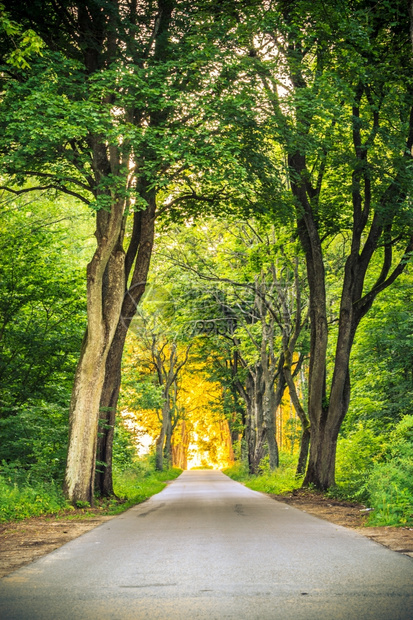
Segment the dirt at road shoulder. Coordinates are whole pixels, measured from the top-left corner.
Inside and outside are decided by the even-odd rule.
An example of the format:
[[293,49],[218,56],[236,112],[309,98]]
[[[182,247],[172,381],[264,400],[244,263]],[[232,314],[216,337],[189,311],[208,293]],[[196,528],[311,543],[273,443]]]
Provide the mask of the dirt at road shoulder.
[[26,519],[22,521],[0,524],[0,578],[54,550],[112,518],[112,516],[95,515],[81,520],[50,517],[39,517]]
[[320,494],[303,489],[287,495],[280,495],[268,494],[274,499],[293,506],[320,518],[327,520],[338,525],[355,529],[361,534],[393,550],[413,557],[413,528],[388,526],[370,527],[365,526],[368,516],[368,511],[364,505],[356,503],[331,499]]
[[[0,578],[54,550],[75,538],[114,517],[95,515],[80,519],[74,519],[47,517],[30,518],[23,521],[4,524],[0,524]],[[364,527],[367,517],[364,506],[359,504],[329,499],[319,494],[303,490],[299,490],[289,495],[269,495],[274,499],[296,507],[304,511],[339,525],[355,529],[360,533],[393,550],[413,557],[413,528],[379,527]]]

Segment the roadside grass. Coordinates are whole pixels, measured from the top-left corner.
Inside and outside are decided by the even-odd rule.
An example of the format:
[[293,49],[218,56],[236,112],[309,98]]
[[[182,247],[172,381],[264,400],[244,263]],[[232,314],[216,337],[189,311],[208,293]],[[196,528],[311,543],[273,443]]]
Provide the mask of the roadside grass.
[[142,471],[142,467],[138,467],[129,469],[122,472],[115,473],[114,478],[114,488],[115,494],[125,503],[118,503],[118,506],[112,508],[108,514],[116,514],[131,506],[142,502],[163,490],[168,482],[175,479],[183,472],[178,468],[170,468],[160,472],[149,469]]
[[279,468],[275,471],[271,472],[266,461],[262,462],[262,472],[258,475],[252,475],[248,473],[248,467],[246,463],[238,462],[231,467],[223,470],[223,473],[231,478],[244,484],[250,489],[266,493],[277,494],[284,494],[293,491],[301,486],[302,479],[295,476],[296,464],[296,457],[288,453],[280,453],[280,463]]
[[55,518],[76,519],[85,519],[92,518],[98,515],[116,515],[134,505],[144,501],[153,495],[160,492],[166,485],[166,481],[175,479],[180,474],[182,470],[175,468],[168,469],[162,472],[158,472],[138,466],[131,468],[126,471],[116,473],[114,482],[116,497],[112,498],[96,498],[95,504],[92,508],[85,502],[75,508],[66,501],[59,485],[53,481],[25,481],[19,476],[18,481],[0,474],[0,522],[18,521],[32,517],[49,515]]
[[[413,451],[412,447],[413,423],[413,416],[409,416],[409,420],[404,420],[392,435],[393,442],[388,449],[388,455],[373,458],[374,450],[383,449],[374,436],[366,433],[365,429],[359,429],[348,439],[343,439],[339,444],[336,473],[337,485],[322,494],[327,498],[361,503],[371,509],[365,526],[374,526],[413,527]],[[302,478],[295,478],[296,456],[284,453],[280,453],[280,466],[275,472],[270,472],[267,463],[263,463],[262,472],[258,475],[249,475],[247,463],[237,462],[230,468],[223,470],[224,474],[253,490],[278,495],[288,494],[301,487]],[[403,436],[401,440],[396,436],[396,431]],[[364,451],[361,458],[359,454],[362,446]]]

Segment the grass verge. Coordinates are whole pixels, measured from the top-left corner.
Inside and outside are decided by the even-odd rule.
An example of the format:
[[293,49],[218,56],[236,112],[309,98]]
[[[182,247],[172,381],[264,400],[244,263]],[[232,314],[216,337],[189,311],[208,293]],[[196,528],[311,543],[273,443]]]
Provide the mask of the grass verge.
[[174,467],[161,472],[156,472],[137,468],[118,473],[115,477],[115,492],[118,497],[110,498],[97,498],[94,506],[90,507],[86,503],[76,509],[67,502],[59,486],[52,482],[13,482],[0,475],[0,522],[20,521],[27,518],[45,515],[52,515],[59,518],[78,519],[85,519],[100,515],[116,515],[134,505],[142,502],[159,492],[166,486],[166,481],[175,479],[183,471]]
[[267,465],[264,465],[262,473],[258,475],[252,475],[248,473],[248,468],[245,463],[237,462],[230,468],[223,470],[223,473],[227,475],[234,480],[241,482],[250,489],[266,493],[281,494],[290,492],[300,487],[302,480],[295,476],[296,462],[296,458],[288,454],[280,453],[280,467],[275,471],[270,471]]
[[112,511],[106,514],[116,514],[131,506],[142,502],[164,489],[167,482],[176,479],[183,471],[178,468],[170,468],[161,472],[148,470],[144,471],[139,467],[129,469],[115,475],[114,480],[114,489],[117,496],[122,499],[124,503],[112,508]]

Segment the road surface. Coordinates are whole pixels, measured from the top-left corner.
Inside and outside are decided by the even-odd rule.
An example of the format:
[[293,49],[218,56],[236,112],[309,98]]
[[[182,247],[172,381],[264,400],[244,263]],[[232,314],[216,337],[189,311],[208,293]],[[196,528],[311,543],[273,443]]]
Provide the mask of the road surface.
[[218,471],[186,471],[161,493],[38,560],[0,580],[0,619],[5,620],[117,620],[132,619],[193,620],[197,619],[278,620],[411,620],[413,616],[413,559],[389,550],[351,530],[324,521],[250,490],[231,480]]

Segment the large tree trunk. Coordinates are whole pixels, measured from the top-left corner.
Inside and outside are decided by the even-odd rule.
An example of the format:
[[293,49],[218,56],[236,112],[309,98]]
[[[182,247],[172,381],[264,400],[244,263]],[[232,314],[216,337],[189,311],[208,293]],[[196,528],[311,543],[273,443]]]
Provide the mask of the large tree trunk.
[[272,377],[268,377],[266,389],[262,380],[262,370],[258,364],[253,374],[250,370],[244,387],[238,380],[235,385],[239,393],[243,398],[246,406],[244,438],[247,455],[249,473],[258,474],[260,470],[260,462],[265,454],[265,449],[267,444],[271,470],[279,466],[279,455],[278,444],[276,440],[276,411],[281,401],[285,388],[285,381],[282,369],[283,356],[278,365],[276,386],[274,391]]
[[246,458],[248,465],[248,469],[249,473],[253,473],[253,460],[255,440],[255,432],[253,422],[252,404],[248,404],[246,410],[245,438],[245,446]]
[[100,463],[104,463],[96,475],[96,483],[97,489],[102,496],[113,496],[112,459],[112,453],[116,413],[121,381],[121,364],[124,345],[128,329],[135,314],[139,302],[144,292],[151,259],[154,237],[156,204],[154,195],[147,196],[148,206],[146,210],[134,213],[134,223],[131,240],[126,256],[125,263],[126,279],[128,279],[135,257],[136,261],[131,282],[124,295],[120,317],[106,363],[105,376],[100,404],[100,424],[97,448],[97,459]]
[[157,471],[163,471],[164,461],[164,446],[165,440],[166,428],[164,423],[162,423],[161,431],[156,441],[155,463],[155,467]]
[[255,450],[257,434],[255,419],[255,407],[254,384],[254,379],[251,372],[249,372],[245,384],[245,389],[242,387],[242,393],[245,399],[246,407],[245,439],[248,465],[248,469],[251,474],[255,473],[255,466],[254,462],[255,456]]
[[257,475],[260,471],[260,464],[262,459],[265,455],[266,442],[267,434],[265,426],[263,408],[262,369],[260,365],[257,365],[253,377],[253,416],[255,432],[254,437],[255,437],[254,450],[252,461],[252,473]]
[[99,495],[108,497],[114,494],[113,486],[112,467],[112,461],[114,434],[117,406],[121,382],[121,363],[126,331],[123,335],[123,326],[119,323],[106,361],[105,376],[100,403],[98,436],[97,445],[97,460],[99,463],[99,467],[96,472],[96,480],[95,478],[96,490]]
[[106,359],[117,325],[121,308],[124,289],[124,251],[120,242],[124,211],[124,202],[118,202],[113,205],[110,213],[102,210],[97,213],[97,248],[87,270],[87,301],[88,325],[76,373],[70,406],[68,455],[65,474],[64,491],[70,502],[75,503],[79,501],[93,503],[97,437],[100,399],[104,380]]
[[[289,156],[289,164],[296,174],[295,180],[291,184],[292,191],[303,211],[302,217],[298,222],[298,231],[301,243],[305,253],[310,297],[309,315],[310,319],[310,354],[308,388],[308,415],[310,422],[312,436],[307,473],[303,484],[307,486],[311,482],[318,488],[324,488],[325,472],[331,465],[331,455],[325,458],[321,453],[324,437],[319,435],[318,429],[324,429],[328,413],[328,408],[326,404],[326,361],[328,333],[325,280],[325,272],[321,242],[317,227],[307,195],[305,178],[306,166],[305,156],[299,152]],[[330,469],[327,478],[334,481],[334,470]]]
[[309,450],[311,437],[310,427],[302,429],[302,434],[300,440],[300,448],[296,471],[296,477],[300,477],[304,475],[306,471]]
[[162,424],[160,434],[156,442],[156,453],[155,466],[158,471],[163,471],[164,467],[165,460],[165,454],[166,442],[168,434],[172,427],[171,422],[171,414],[170,403],[169,388],[165,396],[165,401],[162,408]]
[[292,352],[287,348],[284,353],[284,367],[283,369],[285,380],[289,390],[291,400],[294,408],[300,420],[302,429],[302,433],[300,441],[300,450],[296,472],[296,476],[300,476],[305,473],[308,456],[311,435],[310,430],[310,422],[306,413],[300,401],[291,371],[292,361]]
[[170,417],[169,415],[169,422],[166,429],[165,439],[164,454],[164,461],[167,468],[171,467],[172,463],[172,439],[173,429]]
[[337,440],[336,434],[332,435],[326,431],[325,427],[318,427],[312,431],[311,439],[310,456],[304,482],[304,486],[313,485],[318,489],[325,490],[335,485],[335,464]]
[[350,356],[355,334],[361,319],[371,306],[372,301],[364,305],[361,311],[357,311],[356,301],[362,297],[363,283],[367,265],[360,265],[359,248],[360,239],[354,234],[351,252],[346,262],[340,308],[337,342],[334,360],[334,369],[331,384],[329,402],[325,404],[322,417],[318,424],[311,423],[311,434],[310,457],[304,483],[306,485],[312,484],[323,491],[335,485],[335,464],[337,440],[342,423],[348,410],[350,399],[350,373],[349,368]]
[[[320,233],[327,236],[333,233],[329,220],[323,220],[323,206],[319,203],[329,164],[329,139],[319,165],[306,166],[306,151],[309,137],[314,130],[317,104],[312,108],[300,105],[303,100],[316,102],[320,94],[307,74],[306,53],[298,39],[289,2],[285,2],[281,8],[286,26],[286,58],[290,80],[298,101],[293,114],[297,132],[293,142],[300,145],[295,152],[289,150],[288,158],[290,186],[296,207],[297,227],[301,244],[305,253],[310,294],[310,324],[311,328],[308,409],[311,428],[311,441],[308,467],[303,485],[313,484],[321,490],[335,484],[335,456],[338,433],[348,408],[350,395],[349,362],[353,339],[361,319],[368,311],[377,295],[391,285],[404,269],[413,246],[411,223],[407,220],[400,226],[406,200],[411,189],[407,180],[413,152],[413,108],[399,107],[399,115],[404,117],[406,133],[395,150],[388,149],[388,161],[384,167],[389,175],[377,174],[377,160],[369,161],[370,154],[377,150],[384,153],[377,140],[382,126],[387,122],[383,98],[371,106],[371,85],[362,78],[352,86],[351,104],[352,156],[346,161],[351,169],[351,233],[346,223],[347,241],[351,243],[351,249],[346,261],[342,290],[336,352],[334,356],[334,369],[328,395],[326,388],[326,362],[328,333],[325,271]],[[381,272],[371,287],[366,277],[369,266],[381,262]],[[392,251],[402,239],[405,245],[404,256],[396,258]],[[412,1],[408,0],[410,27],[413,23]],[[331,130],[343,120],[337,116],[330,126]],[[383,65],[378,53],[376,71]],[[282,111],[276,107],[277,115]]]
[[180,439],[179,443],[172,445],[172,466],[177,467],[183,469],[187,469],[187,453],[190,439],[186,427],[186,423],[184,419],[179,426],[180,435]]
[[[98,446],[98,460],[105,464],[101,472],[97,474],[97,487],[101,495],[108,496],[113,495],[112,464],[112,453],[114,430],[121,379],[121,363],[124,344],[129,326],[136,312],[137,306],[144,292],[153,248],[156,204],[156,195],[155,190],[148,190],[146,178],[140,178],[135,185],[139,188],[141,197],[145,199],[148,205],[145,211],[135,213],[132,236],[125,260],[125,292],[119,324],[116,331],[113,346],[109,352],[106,368],[104,385],[100,405],[101,409],[100,420],[101,425]],[[154,57],[157,61],[164,61],[168,58],[169,34],[171,16],[175,6],[175,2],[171,0],[158,0],[158,13],[155,26],[153,40],[154,45],[153,49]],[[151,126],[158,126],[166,122],[169,112],[164,110],[152,111],[149,122]],[[127,284],[136,254],[137,254],[132,280],[128,289]],[[145,158],[150,159],[153,154],[149,151],[145,153]],[[153,153],[155,162],[158,154]]]
[[278,446],[276,438],[276,421],[275,414],[276,410],[275,397],[272,380],[270,377],[265,377],[265,387],[263,399],[263,415],[265,426],[265,432],[268,449],[270,471],[274,471],[279,465],[279,455]]

